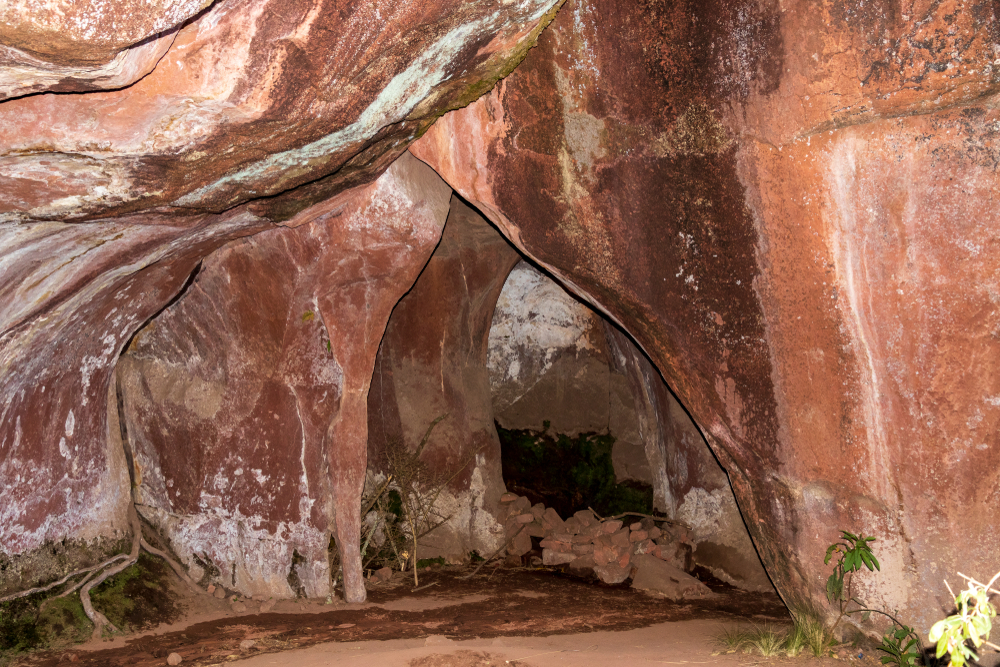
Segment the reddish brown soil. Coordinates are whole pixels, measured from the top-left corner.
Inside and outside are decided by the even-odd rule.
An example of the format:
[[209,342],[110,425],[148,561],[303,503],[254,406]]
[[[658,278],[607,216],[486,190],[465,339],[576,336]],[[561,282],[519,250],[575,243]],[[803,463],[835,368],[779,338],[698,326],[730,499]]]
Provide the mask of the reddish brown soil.
[[[412,580],[398,574],[388,583],[370,589],[369,604],[350,608],[346,605],[326,606],[314,601],[283,605],[300,611],[229,616],[191,624],[181,630],[128,639],[122,646],[102,649],[99,644],[70,650],[34,654],[17,664],[41,667],[59,664],[71,659],[75,664],[105,667],[165,665],[167,656],[174,651],[183,657],[183,665],[212,665],[238,658],[308,647],[319,643],[414,638],[442,635],[453,640],[507,636],[536,637],[603,630],[627,630],[670,621],[731,618],[764,621],[790,621],[787,611],[777,595],[743,592],[711,580],[714,598],[677,603],[648,596],[624,586],[611,586],[579,580],[551,571],[489,567],[470,579],[460,578],[471,570],[463,567],[446,567],[423,571],[420,584],[427,587],[412,593]],[[253,646],[241,650],[240,643],[253,639]],[[197,613],[198,597],[188,612]]]

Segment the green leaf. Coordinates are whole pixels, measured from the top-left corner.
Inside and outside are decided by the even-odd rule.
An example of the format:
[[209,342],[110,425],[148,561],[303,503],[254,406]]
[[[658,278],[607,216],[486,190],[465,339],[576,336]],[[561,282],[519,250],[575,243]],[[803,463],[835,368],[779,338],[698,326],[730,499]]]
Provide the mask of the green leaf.
[[828,564],[831,558],[833,553],[837,550],[838,546],[837,544],[831,544],[828,548],[826,552],[826,556],[823,564]]
[[874,553],[869,552],[870,557],[872,562],[874,563],[875,569],[880,571],[880,565],[877,559],[874,554]]

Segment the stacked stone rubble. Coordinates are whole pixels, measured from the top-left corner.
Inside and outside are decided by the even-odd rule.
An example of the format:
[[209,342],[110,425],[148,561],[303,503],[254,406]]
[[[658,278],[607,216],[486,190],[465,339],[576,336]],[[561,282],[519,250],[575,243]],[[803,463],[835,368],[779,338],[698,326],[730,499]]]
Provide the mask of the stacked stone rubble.
[[639,555],[647,554],[666,562],[683,571],[690,571],[692,546],[686,528],[682,524],[649,518],[601,519],[588,509],[577,512],[564,521],[555,510],[540,503],[532,505],[527,497],[506,493],[501,498],[500,521],[504,524],[508,555],[522,557],[533,549],[532,537],[539,538],[542,549],[542,564],[546,566],[568,565],[570,570],[582,574],[592,573],[604,582],[611,584],[622,583],[632,575]]

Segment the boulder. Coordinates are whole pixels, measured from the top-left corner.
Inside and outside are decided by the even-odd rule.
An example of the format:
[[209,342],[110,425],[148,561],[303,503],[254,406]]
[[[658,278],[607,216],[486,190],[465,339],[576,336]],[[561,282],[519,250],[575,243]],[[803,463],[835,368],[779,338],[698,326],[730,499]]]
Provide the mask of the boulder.
[[699,599],[711,596],[711,592],[706,585],[694,577],[664,561],[647,554],[634,556],[633,561],[635,572],[631,587],[659,597],[664,597],[671,600],[677,601],[689,599]]
[[542,563],[546,566],[556,566],[569,563],[577,559],[579,555],[572,553],[567,553],[550,549],[542,549]]
[[613,585],[623,583],[631,574],[631,566],[622,566],[616,562],[601,564],[595,560],[594,572],[602,582]]
[[519,557],[524,555],[532,550],[532,543],[531,538],[523,529],[520,532],[516,534],[513,540],[507,548],[507,553],[512,556]]

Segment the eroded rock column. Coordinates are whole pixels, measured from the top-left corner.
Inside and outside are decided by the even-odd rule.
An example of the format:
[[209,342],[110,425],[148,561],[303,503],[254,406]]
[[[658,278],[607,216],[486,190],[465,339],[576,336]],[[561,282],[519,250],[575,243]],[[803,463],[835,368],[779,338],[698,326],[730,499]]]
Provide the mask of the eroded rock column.
[[404,156],[372,185],[351,191],[269,231],[226,246],[206,260],[188,291],[140,332],[122,361],[118,380],[129,446],[134,461],[137,506],[170,540],[175,551],[195,569],[214,566],[218,582],[247,594],[286,597],[301,592],[311,597],[328,595],[330,584],[327,553],[331,530],[335,532],[344,568],[345,597],[351,602],[365,599],[359,559],[359,514],[367,451],[367,393],[378,344],[393,305],[411,285],[439,239],[451,191],[424,164]]
[[426,557],[443,556],[452,561],[463,562],[473,550],[485,555],[494,551],[503,539],[502,528],[496,521],[499,498],[504,491],[500,460],[500,448],[494,424],[487,364],[488,338],[494,307],[508,273],[521,256],[484,218],[454,197],[442,241],[412,289],[394,309],[380,349],[368,401],[370,444],[375,464],[382,460],[380,453],[391,439],[414,450],[435,418],[445,417],[433,430],[421,457],[435,478],[447,483],[434,509],[450,520],[423,539]]

